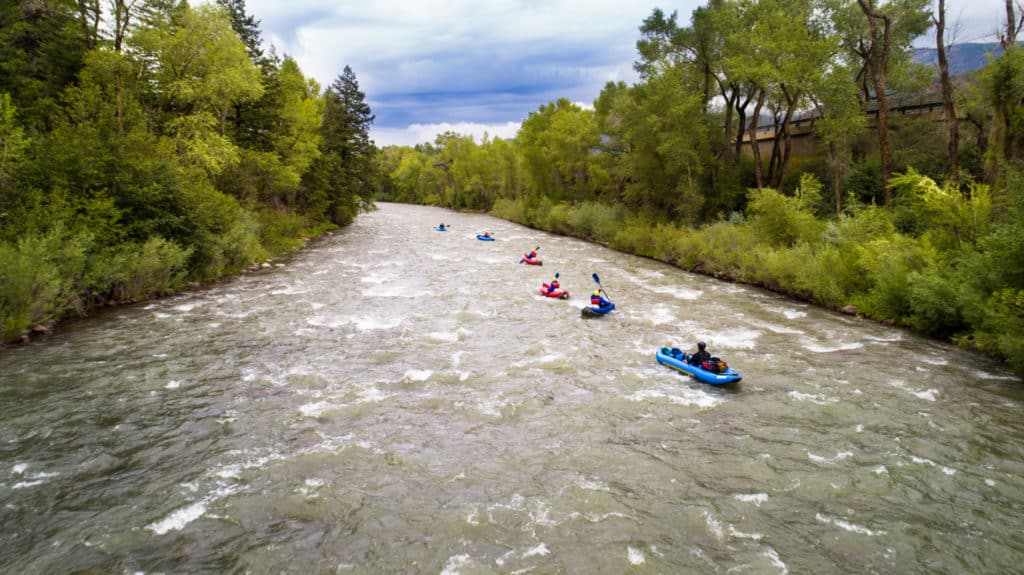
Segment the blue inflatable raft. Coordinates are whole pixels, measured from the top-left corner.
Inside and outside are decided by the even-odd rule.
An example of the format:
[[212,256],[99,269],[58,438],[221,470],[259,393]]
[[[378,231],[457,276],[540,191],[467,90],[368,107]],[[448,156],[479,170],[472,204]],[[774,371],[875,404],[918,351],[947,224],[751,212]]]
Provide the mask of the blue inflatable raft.
[[494,241],[493,237],[486,236],[482,234],[479,234],[476,236],[478,240],[487,241]]
[[448,228],[446,227],[435,226],[434,229],[437,231],[443,232],[447,231]]
[[715,385],[722,385],[741,380],[742,376],[732,368],[728,368],[724,373],[716,373],[688,364],[685,360],[687,355],[677,349],[663,347],[656,351],[656,358],[659,363],[687,374],[704,383]]
[[606,314],[615,309],[615,303],[610,303],[606,306],[592,306],[581,308],[581,316],[586,318],[589,317],[598,317]]

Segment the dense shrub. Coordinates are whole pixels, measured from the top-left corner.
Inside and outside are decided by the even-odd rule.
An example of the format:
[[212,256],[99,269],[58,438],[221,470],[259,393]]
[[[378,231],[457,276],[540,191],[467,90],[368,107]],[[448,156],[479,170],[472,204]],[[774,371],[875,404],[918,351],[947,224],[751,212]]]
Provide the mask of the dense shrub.
[[50,321],[58,318],[69,310],[81,310],[82,303],[79,298],[79,288],[85,271],[87,251],[92,241],[88,235],[70,235],[63,226],[58,225],[42,236],[29,236],[15,243],[0,244],[0,336],[5,342],[14,339],[31,325]]

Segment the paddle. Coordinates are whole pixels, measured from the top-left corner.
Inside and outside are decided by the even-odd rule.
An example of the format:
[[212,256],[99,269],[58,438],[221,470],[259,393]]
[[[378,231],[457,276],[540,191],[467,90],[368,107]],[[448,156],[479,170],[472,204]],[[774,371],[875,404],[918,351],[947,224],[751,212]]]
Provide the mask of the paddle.
[[610,299],[610,295],[606,292],[601,284],[600,279],[597,273],[592,273],[592,277],[594,280],[598,285],[600,290],[605,293],[605,295],[609,297]]

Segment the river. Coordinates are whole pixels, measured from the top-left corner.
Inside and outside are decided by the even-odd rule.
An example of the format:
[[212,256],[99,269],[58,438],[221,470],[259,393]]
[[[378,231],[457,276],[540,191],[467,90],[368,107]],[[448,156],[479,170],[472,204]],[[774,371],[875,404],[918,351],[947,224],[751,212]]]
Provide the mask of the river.
[[[667,265],[480,215],[458,214],[434,208],[381,203],[380,209],[285,260],[284,265],[157,301],[106,310],[31,344],[0,351],[0,572],[9,573],[892,573],[1019,573],[1024,559],[1024,387],[1003,365],[899,329],[838,314],[763,291],[687,273]],[[738,385],[713,388],[655,363],[654,351],[663,344],[692,350],[699,338],[745,376]],[[618,310],[600,319],[579,318],[596,273]],[[558,271],[570,300],[544,299],[535,290]],[[517,265],[520,255],[539,245],[544,266]],[[477,241],[483,230],[493,231],[496,242]]]

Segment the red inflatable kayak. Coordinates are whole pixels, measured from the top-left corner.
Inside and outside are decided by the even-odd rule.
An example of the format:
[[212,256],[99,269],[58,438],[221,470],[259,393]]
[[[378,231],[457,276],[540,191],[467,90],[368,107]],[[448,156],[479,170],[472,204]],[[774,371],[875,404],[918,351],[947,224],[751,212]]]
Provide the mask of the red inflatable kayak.
[[543,261],[539,257],[535,258],[529,258],[525,256],[521,259],[521,263],[532,265],[543,265]]
[[549,297],[563,299],[569,299],[569,294],[566,290],[557,289],[549,293],[548,291],[549,283],[543,283],[541,288],[538,290],[540,294]]

